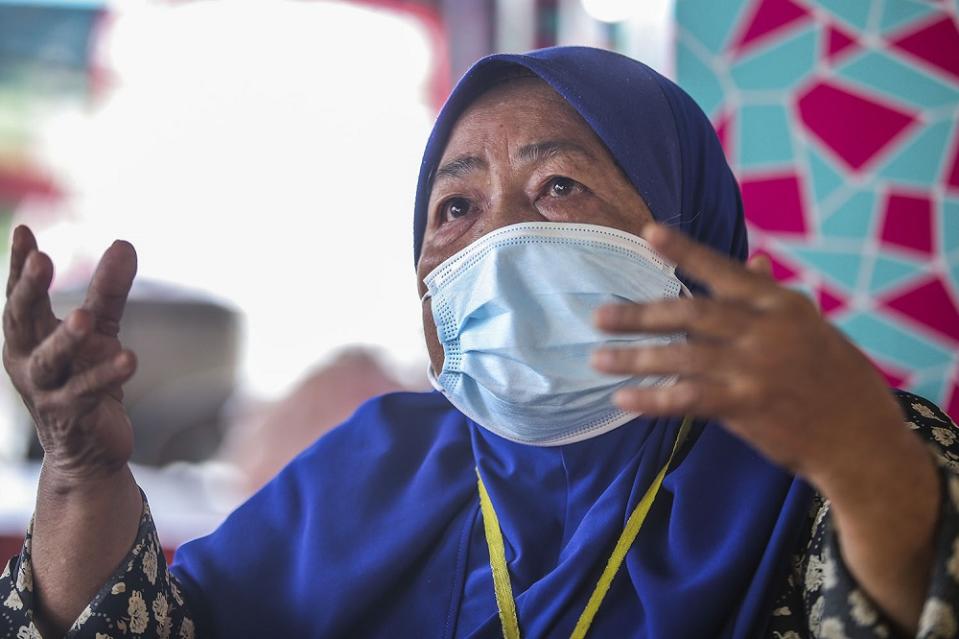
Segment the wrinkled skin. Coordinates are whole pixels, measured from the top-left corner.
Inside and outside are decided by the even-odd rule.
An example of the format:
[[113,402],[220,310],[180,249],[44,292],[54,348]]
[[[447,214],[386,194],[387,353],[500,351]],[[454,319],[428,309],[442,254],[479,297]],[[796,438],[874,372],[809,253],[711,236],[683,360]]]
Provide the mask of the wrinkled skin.
[[93,276],[84,304],[61,321],[52,312],[48,290],[54,274],[50,257],[39,250],[32,232],[23,225],[14,230],[6,302],[3,315],[3,365],[32,417],[44,454],[34,517],[32,549],[33,580],[38,603],[34,622],[45,637],[62,636],[133,544],[142,507],[141,496],[127,464],[133,449],[132,425],[122,402],[122,385],[136,372],[135,354],[123,348],[118,338],[121,318],[138,263],[133,246],[120,240],[107,249]]
[[[575,222],[611,226],[638,235],[653,215],[594,132],[566,101],[540,80],[533,78],[514,79],[481,95],[458,119],[440,161],[428,204],[428,221],[417,271],[421,299],[426,290],[422,279],[444,260],[492,230],[522,222]],[[423,325],[432,367],[437,373],[442,369],[443,351],[437,337],[428,299],[423,306]],[[443,169],[456,161],[451,172]],[[555,142],[559,145],[530,147]]]
[[53,266],[49,257],[39,251],[33,233],[27,227],[18,227],[14,232],[6,304],[3,316],[5,338],[3,352],[4,366],[35,422],[39,439],[45,452],[45,470],[78,480],[110,474],[123,467],[132,453],[132,427],[122,403],[122,385],[135,371],[136,361],[133,353],[122,348],[118,338],[119,324],[136,270],[136,255],[131,245],[121,241],[114,243],[103,256],[89,288],[84,305],[61,321],[53,315],[47,290],[53,277]]
[[[679,375],[677,383],[669,387],[624,388],[613,399],[624,410],[648,414],[713,418],[772,461],[809,479],[832,503],[846,563],[865,588],[903,629],[916,629],[931,562],[932,540],[940,492],[933,460],[921,442],[903,426],[904,417],[884,381],[863,354],[822,317],[809,299],[772,281],[767,261],[759,259],[744,265],[651,221],[650,211],[586,123],[560,96],[538,79],[520,79],[496,86],[473,103],[455,124],[434,181],[418,274],[421,298],[425,291],[422,279],[443,260],[495,228],[526,221],[580,222],[609,226],[642,236],[657,250],[710,290],[709,296],[606,306],[595,314],[598,327],[612,333],[687,333],[686,343],[597,350],[591,363],[602,372],[633,375]],[[427,299],[423,306],[424,330],[434,372],[442,371],[443,355]],[[525,146],[556,140],[570,142],[583,150],[530,154]]]

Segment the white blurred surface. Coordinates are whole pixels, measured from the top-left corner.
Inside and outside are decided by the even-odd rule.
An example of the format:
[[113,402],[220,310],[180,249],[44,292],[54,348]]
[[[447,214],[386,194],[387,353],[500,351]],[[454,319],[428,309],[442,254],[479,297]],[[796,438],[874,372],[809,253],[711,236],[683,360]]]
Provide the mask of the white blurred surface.
[[[245,499],[238,471],[225,463],[207,462],[202,464],[174,464],[160,470],[131,465],[132,471],[139,485],[147,495],[161,543],[166,548],[174,548],[184,542],[211,532]],[[23,535],[33,514],[40,463],[0,464],[0,486],[5,487],[0,493],[0,537],[18,537]]]
[[179,4],[132,1],[112,4],[115,14],[104,25],[98,56],[109,86],[99,101],[52,113],[42,129],[40,159],[69,192],[63,204],[22,206],[15,221],[30,223],[57,266],[56,288],[84,282],[102,251],[118,236],[137,246],[141,276],[205,290],[236,305],[245,313],[240,390],[266,399],[278,398],[329,352],[348,343],[380,347],[401,366],[422,367],[425,357],[412,259],[412,208],[419,158],[433,119],[426,86],[431,73],[432,53],[425,27],[408,15],[342,3],[263,0],[219,0]]

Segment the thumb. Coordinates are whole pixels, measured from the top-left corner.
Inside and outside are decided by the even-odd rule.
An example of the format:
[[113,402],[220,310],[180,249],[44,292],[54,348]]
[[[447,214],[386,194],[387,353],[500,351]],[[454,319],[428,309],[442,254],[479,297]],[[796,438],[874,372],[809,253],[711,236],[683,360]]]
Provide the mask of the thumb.
[[764,277],[771,280],[774,279],[773,274],[772,263],[768,256],[761,254],[754,254],[748,261],[746,265],[747,269]]

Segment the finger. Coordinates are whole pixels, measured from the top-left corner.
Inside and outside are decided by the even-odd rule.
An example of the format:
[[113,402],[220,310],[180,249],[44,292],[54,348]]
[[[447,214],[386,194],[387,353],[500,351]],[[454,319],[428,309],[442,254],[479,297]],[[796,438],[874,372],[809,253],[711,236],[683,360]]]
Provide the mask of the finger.
[[102,393],[108,393],[112,387],[119,386],[131,378],[136,369],[136,358],[132,351],[123,350],[111,358],[72,376],[58,393],[67,396],[63,399],[83,399]]
[[630,348],[605,348],[595,351],[590,361],[596,369],[609,374],[622,374],[639,376],[650,375],[662,375],[705,376],[714,374],[721,369],[726,349],[712,344],[704,344],[679,343],[665,346],[653,346]]
[[95,331],[113,337],[118,336],[120,323],[130,289],[137,270],[137,256],[132,244],[118,239],[105,252],[98,265],[93,277],[83,306],[93,314]]
[[30,356],[27,374],[36,387],[43,389],[52,389],[62,384],[69,376],[72,360],[90,332],[93,324],[88,312],[78,309],[69,315],[66,320],[37,347]]
[[38,251],[32,251],[26,260],[22,275],[13,287],[4,309],[4,336],[11,348],[20,353],[33,351],[36,345],[56,328],[57,321],[51,309],[48,291],[53,275],[53,265],[49,257]]
[[770,258],[764,254],[759,253],[754,255],[747,261],[746,268],[752,272],[762,276],[767,279],[772,281],[774,278],[772,264]]
[[30,253],[37,250],[37,243],[35,237],[28,227],[20,225],[14,229],[11,245],[10,267],[5,295],[9,298],[14,286],[20,277],[27,258]]
[[665,300],[638,304],[612,304],[604,306],[597,310],[595,320],[598,328],[611,333],[672,333],[685,332],[692,338],[727,340],[742,334],[756,315],[756,311],[749,306],[734,301],[697,297]]
[[625,411],[660,416],[689,416],[707,418],[722,417],[726,406],[725,389],[724,384],[714,381],[691,379],[679,379],[671,386],[643,388],[629,387],[621,389],[614,394],[613,401],[617,406]]
[[643,236],[655,250],[674,263],[687,274],[708,286],[715,296],[753,299],[766,290],[768,282],[760,276],[747,270],[742,264],[704,245],[690,239],[681,233],[655,223],[648,223],[643,230]]

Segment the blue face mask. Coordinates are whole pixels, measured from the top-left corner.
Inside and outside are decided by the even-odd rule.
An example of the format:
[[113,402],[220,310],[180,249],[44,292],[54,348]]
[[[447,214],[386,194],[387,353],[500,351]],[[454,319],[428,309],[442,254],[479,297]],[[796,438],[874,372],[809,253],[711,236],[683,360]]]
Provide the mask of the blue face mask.
[[491,232],[443,262],[425,278],[426,297],[431,299],[433,316],[446,359],[438,376],[430,369],[430,381],[464,414],[499,436],[521,443],[546,446],[565,444],[593,437],[630,421],[636,414],[624,412],[611,403],[611,395],[624,385],[649,386],[671,383],[675,378],[612,376],[594,371],[588,360],[596,347],[664,344],[683,339],[682,335],[609,335],[594,327],[593,312],[604,303],[641,302],[677,297],[683,288],[672,267],[641,238],[613,228],[584,224],[543,222],[511,225]]

